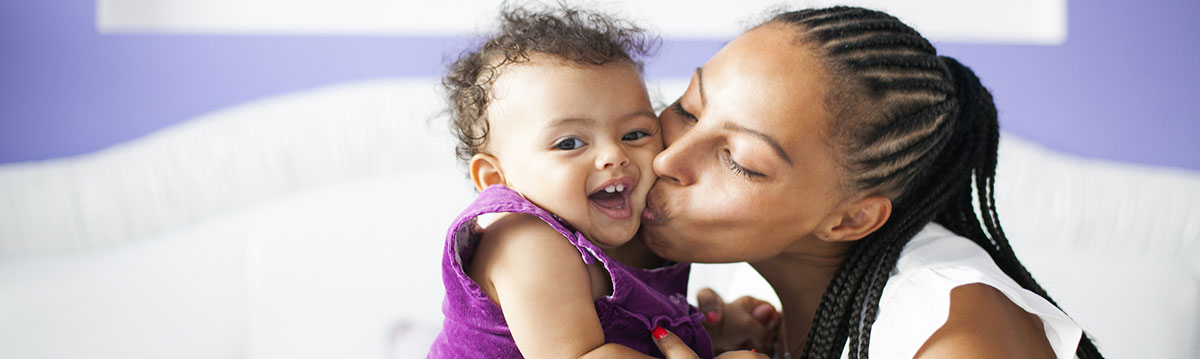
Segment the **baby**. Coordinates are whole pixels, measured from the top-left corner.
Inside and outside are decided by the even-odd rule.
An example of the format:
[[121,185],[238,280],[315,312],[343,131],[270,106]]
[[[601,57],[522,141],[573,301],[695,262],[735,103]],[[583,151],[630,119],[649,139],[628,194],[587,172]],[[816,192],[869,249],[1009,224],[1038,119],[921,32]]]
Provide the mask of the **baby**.
[[[502,11],[500,32],[474,51],[463,54],[452,66],[446,80],[460,159],[466,162],[470,177],[481,194],[450,226],[442,264],[445,289],[444,326],[428,355],[433,358],[458,357],[512,358],[517,357],[572,358],[587,356],[632,358],[661,355],[652,340],[670,330],[703,357],[712,357],[711,341],[701,324],[706,317],[684,300],[690,266],[662,262],[635,239],[648,191],[656,178],[650,164],[663,147],[658,121],[644,87],[639,60],[655,42],[637,28],[598,13],[559,8],[548,10],[511,9]],[[483,230],[477,223],[478,215],[503,213]]]

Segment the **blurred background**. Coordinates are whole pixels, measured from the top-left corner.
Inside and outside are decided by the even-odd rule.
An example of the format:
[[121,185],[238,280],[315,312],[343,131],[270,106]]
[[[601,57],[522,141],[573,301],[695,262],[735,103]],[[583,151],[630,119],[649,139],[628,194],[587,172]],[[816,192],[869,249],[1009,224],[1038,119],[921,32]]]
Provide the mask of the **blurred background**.
[[[440,256],[445,227],[474,195],[454,157],[437,87],[446,65],[490,28],[499,1],[446,0],[422,4],[392,0],[56,0],[0,2],[0,358],[394,358],[421,357],[440,325]],[[663,45],[645,68],[652,96],[665,104],[681,94],[692,71],[770,8],[852,4],[882,9],[900,17],[934,41],[940,52],[971,66],[995,95],[1004,132],[997,186],[999,211],[1019,255],[1065,310],[1095,336],[1101,350],[1113,357],[1200,357],[1200,154],[1200,116],[1192,100],[1200,91],[1200,3],[1194,1],[1038,0],[711,1],[577,2],[633,19],[662,35]],[[745,265],[697,265],[691,290],[711,285],[723,293],[774,296]]]

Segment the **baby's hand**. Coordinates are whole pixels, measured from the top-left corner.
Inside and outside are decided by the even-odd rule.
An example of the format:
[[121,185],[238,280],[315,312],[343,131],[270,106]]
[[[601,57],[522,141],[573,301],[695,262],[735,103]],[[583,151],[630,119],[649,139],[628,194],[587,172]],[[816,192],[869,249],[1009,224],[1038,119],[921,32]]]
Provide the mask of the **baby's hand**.
[[[659,327],[652,332],[656,344],[665,357],[665,359],[693,359],[698,357],[682,340],[666,329]],[[744,351],[733,351],[720,354],[715,358],[722,359],[769,359],[769,357],[761,353]]]
[[773,348],[781,321],[781,315],[770,303],[748,296],[744,296],[730,303],[724,302],[720,296],[709,288],[703,288],[697,295],[698,307],[706,316],[705,326],[712,340],[714,352],[719,353],[732,350],[751,350],[768,351]]

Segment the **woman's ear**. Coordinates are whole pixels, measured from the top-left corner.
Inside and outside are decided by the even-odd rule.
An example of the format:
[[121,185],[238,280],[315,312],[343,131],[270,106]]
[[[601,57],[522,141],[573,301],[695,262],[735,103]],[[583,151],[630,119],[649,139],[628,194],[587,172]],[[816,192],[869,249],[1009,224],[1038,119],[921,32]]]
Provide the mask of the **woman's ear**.
[[502,184],[507,184],[506,180],[497,158],[489,154],[477,153],[471,159],[469,163],[469,169],[472,180],[477,190],[482,191],[491,185]]
[[817,234],[820,239],[828,241],[852,241],[861,239],[879,229],[889,219],[892,208],[891,200],[886,197],[876,195],[863,198],[850,204],[828,218],[818,230]]

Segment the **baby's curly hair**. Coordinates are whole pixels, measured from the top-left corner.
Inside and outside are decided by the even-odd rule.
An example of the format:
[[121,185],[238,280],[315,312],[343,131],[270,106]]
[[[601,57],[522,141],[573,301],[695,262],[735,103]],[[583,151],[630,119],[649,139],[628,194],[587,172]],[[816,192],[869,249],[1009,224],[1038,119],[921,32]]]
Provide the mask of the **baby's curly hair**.
[[499,31],[474,50],[465,52],[451,64],[443,81],[447,93],[452,129],[459,141],[456,148],[457,158],[465,164],[483,148],[487,141],[489,128],[486,111],[493,97],[491,91],[501,67],[509,64],[529,62],[531,54],[540,54],[580,64],[602,65],[617,61],[628,61],[641,71],[643,58],[648,57],[658,44],[658,38],[647,33],[644,29],[629,22],[603,13],[571,8],[563,4],[556,6],[514,7],[502,5]]

